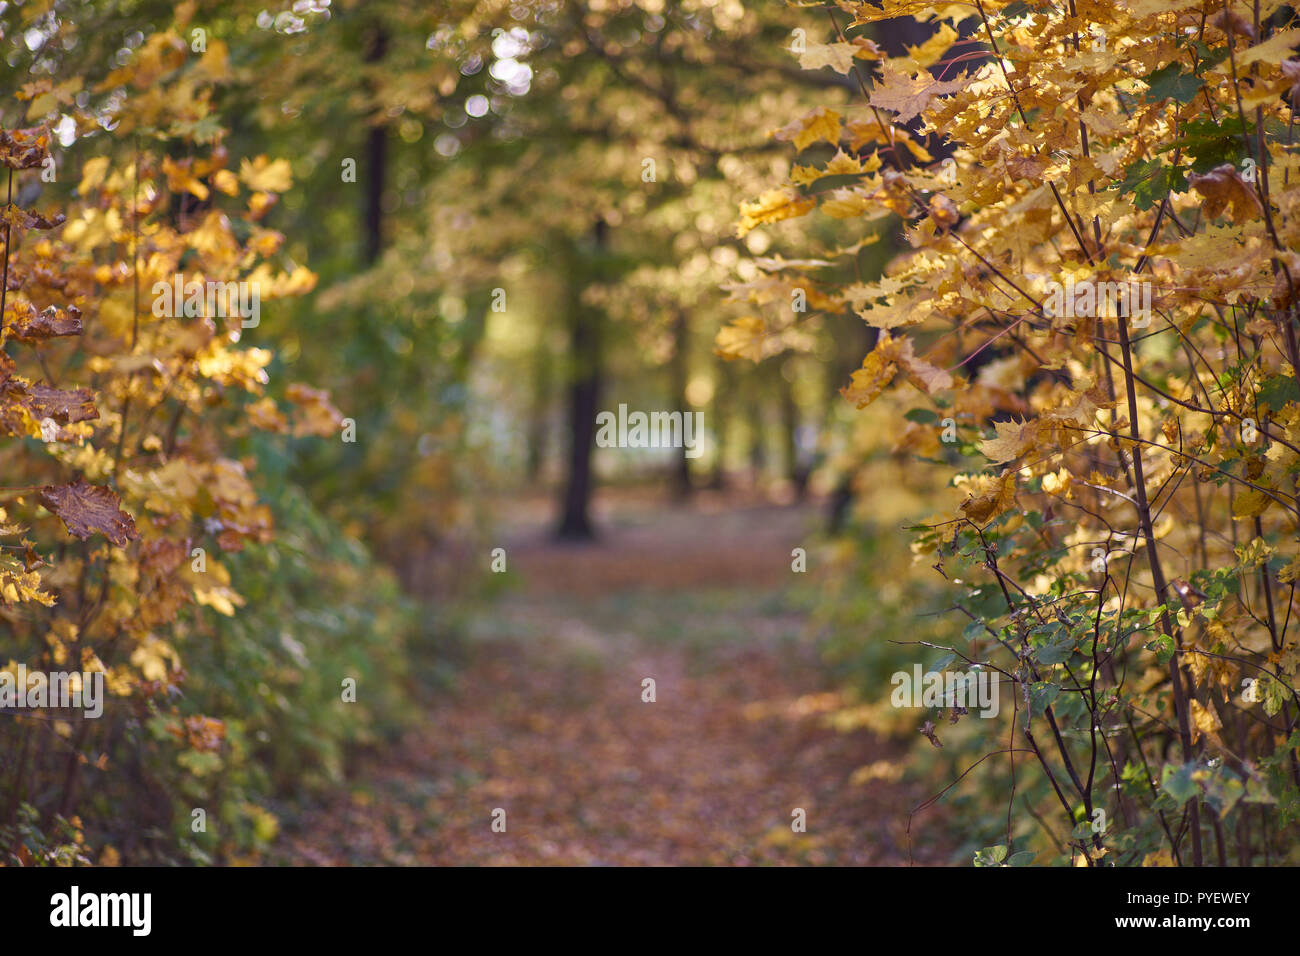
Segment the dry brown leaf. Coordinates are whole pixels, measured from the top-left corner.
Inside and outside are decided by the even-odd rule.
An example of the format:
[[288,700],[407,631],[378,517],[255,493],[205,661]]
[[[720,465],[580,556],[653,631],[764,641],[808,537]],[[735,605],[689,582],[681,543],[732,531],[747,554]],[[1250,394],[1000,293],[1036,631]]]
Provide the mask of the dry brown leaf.
[[71,484],[42,487],[39,496],[41,504],[62,520],[69,533],[83,540],[95,533],[103,533],[115,546],[122,547],[139,536],[133,517],[121,509],[119,496],[109,488],[91,485],[80,477]]
[[1255,190],[1243,180],[1239,171],[1231,163],[1218,166],[1205,174],[1188,173],[1187,182],[1204,198],[1203,213],[1207,219],[1217,218],[1226,208],[1231,207],[1231,218],[1234,224],[1240,224],[1263,214],[1263,209]]

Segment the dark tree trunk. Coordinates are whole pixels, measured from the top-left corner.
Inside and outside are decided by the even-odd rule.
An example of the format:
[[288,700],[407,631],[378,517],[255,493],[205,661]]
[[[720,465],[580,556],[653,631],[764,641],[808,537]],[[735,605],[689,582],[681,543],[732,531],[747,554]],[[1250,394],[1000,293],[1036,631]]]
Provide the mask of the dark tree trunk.
[[[686,396],[688,377],[688,365],[689,327],[685,309],[676,314],[673,325],[673,353],[671,362],[672,392],[677,411],[682,415],[684,429],[686,416],[691,414]],[[680,501],[689,498],[693,490],[689,460],[684,440],[678,455],[673,476],[673,496]],[[693,436],[698,443],[700,436],[692,432]]]
[[[365,241],[364,254],[366,264],[372,264],[378,259],[383,246],[383,217],[382,204],[386,175],[388,144],[388,130],[386,124],[374,123],[368,129],[365,148],[366,162],[366,186],[364,196]],[[387,53],[388,38],[384,27],[376,25],[371,33],[365,61],[373,63],[381,61]]]
[[802,459],[798,443],[799,419],[799,410],[795,401],[793,383],[785,376],[784,369],[779,381],[782,421],[782,437],[786,477],[792,483],[799,501],[805,497],[808,479],[808,468]]
[[[567,479],[564,486],[562,505],[562,515],[557,534],[560,538],[572,540],[591,540],[595,535],[589,512],[592,489],[592,448],[595,431],[595,417],[598,411],[600,385],[599,374],[594,373],[582,376],[570,385],[570,443]],[[590,354],[597,347],[594,341],[599,331],[589,322],[577,322],[572,328],[572,342],[575,355],[581,351]]]
[[750,441],[748,453],[752,482],[755,487],[759,485],[766,469],[767,457],[763,401],[764,395],[763,385],[768,369],[760,364],[754,370],[749,382],[751,398],[749,411]]
[[[859,320],[851,319],[845,336],[850,348],[838,352],[846,361],[833,363],[832,377],[827,383],[826,428],[830,425],[832,403],[843,400],[838,391],[849,384],[852,372],[859,367],[861,360],[853,357],[867,355],[875,346],[879,334],[877,330]],[[840,476],[828,502],[827,521],[828,534],[841,533],[845,528],[855,500],[854,472],[850,469]]]
[[[601,388],[602,356],[602,316],[600,311],[582,304],[575,268],[570,269],[568,303],[570,340],[569,435],[568,473],[563,488],[561,503],[561,517],[556,533],[559,538],[570,540],[589,540],[595,537],[590,514],[590,501],[593,490],[593,450]],[[604,220],[598,220],[593,231],[595,254],[598,258],[606,248],[608,227]]]
[[716,447],[709,488],[715,490],[723,490],[726,486],[725,472],[728,428],[730,407],[728,401],[734,380],[731,364],[726,360],[716,356],[716,385],[712,405]]

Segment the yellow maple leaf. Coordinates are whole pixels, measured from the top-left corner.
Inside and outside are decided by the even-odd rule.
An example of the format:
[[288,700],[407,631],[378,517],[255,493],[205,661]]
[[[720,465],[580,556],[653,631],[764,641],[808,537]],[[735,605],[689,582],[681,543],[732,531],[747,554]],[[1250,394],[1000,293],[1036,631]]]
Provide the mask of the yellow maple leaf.
[[1204,704],[1194,698],[1190,702],[1190,713],[1193,726],[1193,742],[1197,741],[1203,735],[1217,739],[1217,732],[1223,726],[1212,702]]
[[212,180],[214,187],[224,194],[231,196],[237,195],[239,190],[238,177],[231,170],[222,169],[215,171],[212,175]]
[[779,140],[792,141],[798,150],[802,150],[818,140],[824,140],[832,144],[838,143],[841,127],[840,113],[826,107],[818,107],[772,134]]
[[996,478],[989,476],[979,476],[975,483],[978,494],[972,492],[960,506],[961,512],[970,520],[978,525],[985,525],[1014,504],[1015,496],[1016,470],[1009,468]]
[[940,24],[939,30],[921,45],[907,47],[908,58],[906,62],[913,68],[918,69],[929,67],[938,61],[943,54],[958,40],[960,34],[949,24],[945,22]]
[[747,233],[761,224],[772,223],[804,215],[816,206],[816,199],[800,196],[796,189],[772,189],[764,193],[755,201],[741,203],[740,210],[742,218],[736,227],[738,237],[743,238]]
[[892,381],[899,369],[895,361],[899,345],[896,340],[891,339],[887,333],[882,332],[874,349],[865,357],[861,368],[852,373],[850,385],[841,391],[842,395],[859,409],[864,408],[876,399]]
[[896,122],[905,123],[919,115],[935,97],[957,92],[969,85],[971,80],[964,75],[952,80],[938,80],[927,70],[922,70],[915,76],[897,68],[892,62],[886,61],[882,67],[882,77],[873,90],[869,99],[870,105],[896,112]]
[[1037,421],[1014,422],[1000,421],[994,423],[996,437],[980,443],[980,451],[992,462],[996,464],[1007,462],[1018,458],[1034,447],[1037,441],[1038,425]]
[[290,164],[284,159],[269,160],[265,155],[260,155],[250,162],[247,158],[241,160],[239,178],[253,191],[277,193],[284,192],[292,187],[292,176]]
[[186,192],[190,193],[202,201],[207,199],[210,193],[208,187],[195,177],[191,171],[191,162],[175,162],[169,157],[164,157],[162,163],[162,169],[168,180],[168,188],[175,192]]
[[1262,514],[1274,500],[1262,490],[1249,489],[1238,493],[1234,499],[1232,512],[1234,519],[1242,519],[1251,518]]
[[103,183],[109,169],[110,161],[107,156],[90,158],[82,164],[82,176],[77,192],[83,197]]
[[928,394],[932,395],[951,388],[953,384],[953,377],[947,370],[937,367],[915,355],[912,340],[908,338],[903,338],[898,353],[898,363],[916,385]]
[[732,320],[730,324],[720,329],[715,338],[715,352],[727,360],[746,358],[756,362],[762,360],[766,336],[766,325],[761,319],[749,315]]
[[808,43],[804,52],[799,57],[799,62],[802,69],[811,70],[829,67],[839,73],[846,74],[851,70],[857,46],[848,42],[837,42],[826,44]]

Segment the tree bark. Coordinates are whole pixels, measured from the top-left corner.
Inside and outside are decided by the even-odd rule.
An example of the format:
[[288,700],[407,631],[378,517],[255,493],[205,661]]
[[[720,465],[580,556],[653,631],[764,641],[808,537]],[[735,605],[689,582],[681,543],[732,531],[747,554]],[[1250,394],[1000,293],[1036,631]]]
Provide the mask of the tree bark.
[[[686,311],[682,309],[676,313],[673,325],[673,354],[670,366],[672,392],[677,411],[682,414],[684,428],[687,415],[691,414],[686,395],[688,380],[688,367],[689,327]],[[680,501],[688,499],[693,489],[688,451],[684,442],[677,455],[672,480],[674,498]],[[695,435],[697,442],[700,436]]]
[[[388,130],[386,124],[378,123],[369,125],[365,146],[366,166],[366,186],[364,196],[364,260],[367,265],[372,264],[378,259],[383,246],[383,214],[382,205],[385,183],[388,147]],[[370,34],[369,45],[365,58],[367,63],[376,63],[382,60],[387,53],[388,37],[382,25],[376,25]]]
[[801,459],[798,441],[799,419],[799,411],[794,395],[793,383],[787,378],[782,368],[778,385],[780,393],[781,407],[783,453],[786,477],[792,484],[799,500],[803,500],[806,494],[808,475],[806,465]]
[[712,409],[716,447],[709,486],[713,490],[724,490],[726,486],[726,477],[725,472],[728,428],[730,405],[727,399],[733,386],[734,377],[730,363],[721,357],[715,357],[716,383],[712,403]]
[[[570,291],[568,302],[570,342],[569,433],[570,437],[567,474],[561,497],[561,517],[556,532],[558,538],[569,540],[592,540],[596,534],[590,516],[590,502],[593,490],[593,456],[596,418],[602,383],[602,314],[582,303],[575,258],[568,276]],[[607,245],[608,227],[603,219],[597,221],[593,230],[595,254],[598,258]]]
[[763,386],[768,370],[760,363],[749,378],[751,398],[749,411],[750,441],[748,452],[752,485],[757,488],[763,477],[767,463],[767,456],[763,400],[764,396]]

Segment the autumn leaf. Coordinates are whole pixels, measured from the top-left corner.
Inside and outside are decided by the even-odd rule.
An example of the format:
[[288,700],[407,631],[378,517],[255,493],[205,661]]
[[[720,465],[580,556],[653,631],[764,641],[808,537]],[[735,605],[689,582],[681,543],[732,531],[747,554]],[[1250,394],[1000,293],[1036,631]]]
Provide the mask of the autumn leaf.
[[841,128],[841,115],[834,110],[826,107],[817,107],[801,118],[776,131],[773,135],[779,140],[793,142],[796,148],[801,151],[820,139],[833,145],[838,142]]
[[27,229],[47,230],[58,227],[66,221],[66,217],[62,212],[48,218],[30,210],[11,204],[0,211],[0,220],[18,228]]
[[212,183],[217,190],[229,196],[234,196],[238,194],[239,190],[239,179],[234,173],[226,169],[218,169],[212,175]]
[[82,177],[77,188],[78,193],[83,196],[96,189],[105,181],[110,165],[110,157],[102,156],[88,159],[82,164]]
[[82,313],[74,305],[64,309],[54,306],[50,306],[38,314],[31,308],[28,316],[15,322],[9,326],[8,332],[15,339],[28,343],[32,343],[56,337],[81,335],[83,331]]
[[168,188],[174,192],[187,192],[193,195],[201,201],[206,200],[209,195],[209,188],[192,174],[191,170],[193,165],[192,160],[188,160],[177,162],[168,157],[164,157],[162,163],[162,169],[168,179]]
[[1037,440],[1038,422],[999,421],[994,423],[995,438],[980,442],[980,450],[992,463],[999,464],[1014,460],[1033,448]]
[[98,532],[118,547],[125,547],[129,541],[139,537],[133,517],[120,508],[120,500],[114,492],[106,487],[90,485],[80,477],[71,484],[42,487],[39,496],[40,503],[62,520],[69,533],[83,540]]
[[6,606],[11,606],[24,602],[34,601],[50,608],[56,603],[54,595],[43,589],[40,575],[34,571],[24,571],[20,567],[16,569],[6,568],[0,569],[0,598]]
[[922,44],[917,46],[907,45],[907,61],[910,66],[917,69],[930,66],[939,60],[943,54],[958,40],[959,36],[958,32],[946,22],[941,22],[936,32]]
[[1203,704],[1193,697],[1190,701],[1190,707],[1193,736],[1193,742],[1198,741],[1202,735],[1218,740],[1218,731],[1223,726],[1212,701]]
[[839,73],[846,74],[852,69],[854,57],[857,47],[850,42],[837,42],[825,44],[808,43],[804,52],[798,57],[801,69],[810,70],[829,67]]
[[952,375],[946,370],[937,367],[914,355],[912,339],[904,338],[898,352],[898,363],[912,381],[926,393],[932,395],[952,388],[954,383]]
[[855,156],[849,155],[840,148],[824,168],[796,166],[791,173],[791,181],[797,185],[806,186],[820,179],[831,176],[860,175],[878,170],[883,164],[878,154],[873,154],[865,161]]
[[42,166],[49,155],[49,130],[43,126],[34,128],[8,130],[0,129],[0,163],[12,170],[32,168]]
[[250,162],[247,158],[241,159],[239,178],[249,188],[257,192],[274,193],[284,192],[292,188],[292,177],[290,164],[284,159],[269,160],[266,156],[260,155]]
[[61,424],[69,424],[98,418],[98,412],[95,406],[93,393],[89,389],[83,388],[65,390],[42,384],[36,384],[29,388],[28,405],[34,417],[40,420],[49,418]]
[[719,330],[715,338],[715,350],[718,355],[728,360],[744,358],[757,362],[763,358],[767,333],[766,325],[761,319],[751,316],[744,316],[735,319]]
[[983,526],[1013,505],[1015,498],[1016,470],[1008,468],[997,478],[983,476],[977,484],[978,494],[971,493],[960,507],[961,512],[976,525]]
[[772,223],[804,215],[816,206],[816,199],[800,196],[795,189],[772,189],[764,193],[755,201],[742,203],[740,207],[741,219],[736,228],[737,236],[741,238],[760,224]]
[[927,70],[921,70],[915,77],[901,71],[887,60],[882,66],[882,76],[873,89],[869,101],[872,106],[889,110],[897,114],[895,118],[898,123],[906,123],[920,114],[934,98],[960,91],[973,82],[969,77],[961,76],[953,80],[938,80]]
[[878,191],[870,188],[854,187],[846,187],[832,191],[829,198],[822,202],[821,209],[826,215],[836,219],[846,219],[864,217],[869,219],[882,218],[888,215],[889,210],[878,197]]
[[1263,513],[1273,502],[1273,498],[1262,490],[1251,488],[1240,492],[1234,497],[1232,515],[1236,519],[1242,519],[1253,518]]
[[220,749],[227,733],[225,721],[200,715],[184,717],[183,726],[173,725],[167,728],[178,741],[186,743],[190,748],[203,752],[214,752]]
[[898,370],[897,359],[899,346],[898,341],[891,339],[887,332],[882,332],[876,346],[865,358],[861,368],[853,372],[849,386],[841,390],[841,394],[859,409],[864,408],[875,400],[893,380]]
[[331,437],[337,434],[343,420],[343,415],[332,403],[326,391],[312,388],[300,383],[293,383],[286,390],[286,398],[297,407],[293,430],[294,436],[313,435],[319,437]]
[[1234,224],[1240,224],[1262,215],[1263,211],[1259,198],[1254,189],[1244,181],[1236,167],[1229,163],[1218,166],[1203,175],[1192,173],[1187,174],[1187,181],[1205,200],[1202,210],[1207,219],[1216,219],[1226,208],[1231,207],[1231,218]]

